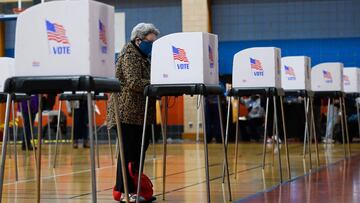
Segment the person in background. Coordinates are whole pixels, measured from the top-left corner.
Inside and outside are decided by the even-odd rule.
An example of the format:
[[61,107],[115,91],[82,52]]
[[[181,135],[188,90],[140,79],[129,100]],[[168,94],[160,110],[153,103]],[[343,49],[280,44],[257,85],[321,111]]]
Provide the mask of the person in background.
[[25,133],[25,134],[22,139],[22,150],[26,150],[26,145],[27,145],[29,150],[34,150],[34,148],[31,143],[32,136],[31,135],[31,126],[34,126],[34,123],[36,115],[38,111],[38,105],[39,101],[38,96],[34,95],[36,96],[31,96],[30,101],[30,115],[31,119],[30,121],[28,108],[27,101],[23,101],[19,103],[19,110],[22,110],[22,115],[24,123]]
[[[142,130],[144,116],[145,104],[144,88],[150,84],[150,63],[152,44],[157,38],[159,31],[153,24],[145,23],[140,23],[133,28],[131,35],[131,41],[126,44],[119,55],[116,66],[116,77],[121,83],[121,93],[113,93],[110,97],[108,108],[107,118],[108,130],[116,126],[115,111],[118,111],[122,129],[125,156],[126,170],[130,201],[135,201],[137,197],[136,195],[137,189],[135,186],[138,173],[134,170],[139,168],[141,150]],[[116,183],[113,189],[113,196],[116,201],[125,201],[123,183],[123,179],[121,171],[121,163],[120,156],[118,156],[117,172]],[[148,185],[147,189],[142,188],[139,197],[140,201],[147,201],[152,198],[153,193],[151,181],[145,175],[141,175],[142,185]],[[147,130],[151,129],[150,124],[155,122],[155,100],[150,98],[147,119]],[[149,144],[149,137],[147,137],[145,145],[145,152]],[[114,102],[118,103],[118,109],[115,109]],[[147,136],[150,134],[146,133]]]
[[248,113],[249,112],[247,117],[248,121],[248,127],[249,135],[255,140],[259,140],[262,135],[263,129],[263,125],[265,112],[263,107],[261,107],[261,100],[259,95],[253,95],[247,99],[242,99],[242,101],[248,109]]

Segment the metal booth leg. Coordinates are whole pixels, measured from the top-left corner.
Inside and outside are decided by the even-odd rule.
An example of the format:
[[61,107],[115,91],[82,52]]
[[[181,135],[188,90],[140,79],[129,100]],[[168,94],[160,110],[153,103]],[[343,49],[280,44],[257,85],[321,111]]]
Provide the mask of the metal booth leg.
[[[149,98],[147,95],[146,99],[145,106],[144,120],[143,125],[142,139],[141,148],[140,161],[139,166],[138,177],[141,177],[142,171],[143,173],[143,162],[145,154],[144,153],[145,149],[145,144],[146,128],[147,120],[148,108]],[[138,186],[137,191],[137,195],[136,202],[139,203],[139,197],[140,191],[141,179],[142,178],[138,178],[138,183],[137,184]],[[121,148],[120,143],[119,141],[119,148]],[[124,166],[123,163],[122,165]]]
[[313,170],[312,169],[312,165],[311,150],[310,144],[311,142],[311,138],[310,133],[311,129],[309,126],[310,121],[309,114],[309,98],[307,97],[305,97],[304,101],[305,119],[305,124],[304,141],[304,145],[303,158],[305,162],[306,152],[306,139],[308,143],[307,148],[308,146],[309,160],[309,171]]
[[209,166],[208,151],[208,147],[206,131],[205,113],[205,96],[202,95],[202,103],[203,109],[202,114],[203,114],[202,118],[203,122],[203,126],[204,142],[204,148],[205,160],[205,164],[206,182],[207,200],[208,203],[210,203],[210,183]]
[[303,140],[304,138],[303,149],[303,161],[305,161],[306,155],[306,150],[308,139],[308,126],[307,111],[308,110],[307,107],[307,99],[305,96],[304,101],[304,105],[305,119],[305,123],[304,136]]
[[235,158],[234,169],[234,177],[236,180],[237,176],[237,170],[238,152],[239,136],[239,119],[240,103],[240,97],[236,97],[237,101],[236,100],[237,106],[236,122],[236,126],[235,143],[235,153],[234,160]]
[[71,152],[73,152],[70,154],[73,154],[74,148],[74,132],[75,118],[75,114],[74,101],[72,101],[70,102],[71,106],[71,111],[72,119],[71,123],[72,121],[71,130],[71,146],[72,144],[71,148]]
[[9,133],[8,134],[9,129],[10,113],[10,107],[12,99],[12,95],[11,94],[7,94],[6,111],[5,116],[4,127],[3,136],[2,149],[1,158],[0,177],[0,200],[1,202],[3,189],[4,179],[5,164],[6,158],[6,152],[8,139]]
[[341,116],[340,118],[341,122],[342,138],[343,144],[344,154],[344,158],[346,158],[346,153],[347,155],[346,151],[345,136],[345,132],[344,117],[344,111],[342,103],[342,100],[341,96],[338,98],[340,103],[340,108]]
[[222,115],[221,102],[220,96],[216,96],[218,97],[218,108],[219,114],[220,128],[221,132],[222,142],[224,153],[224,158],[226,170],[227,176],[228,187],[229,197],[229,201],[232,201],[231,185],[230,180],[230,176],[229,172],[228,163],[227,146],[226,145],[224,132],[223,121]]
[[15,103],[16,102],[12,101],[12,111],[13,127],[13,133],[14,149],[14,155],[15,171],[15,180],[18,181],[18,166],[17,162],[18,164],[17,147],[17,130],[14,128],[16,128],[15,119]]
[[156,159],[156,150],[155,145],[156,147],[155,142],[155,128],[153,123],[151,126],[152,138],[153,152],[153,159]]
[[[118,102],[115,98],[114,106],[115,110],[116,123],[117,129],[117,136],[118,140],[119,150],[121,165],[121,169],[123,180],[123,184],[125,195],[125,197],[126,203],[129,203],[128,181],[127,178],[126,167],[125,155],[124,151],[123,136],[121,126],[120,118],[119,113]],[[95,163],[95,160],[94,161]]]
[[163,177],[163,185],[162,192],[163,200],[165,200],[166,182],[166,172],[167,154],[167,126],[168,118],[167,120],[168,114],[168,98],[166,95],[165,99],[164,110],[164,114],[163,131],[163,167],[163,172],[162,170]]
[[268,120],[269,104],[269,96],[267,96],[266,101],[265,118],[264,136],[263,147],[263,152],[262,163],[262,167],[263,173],[265,169],[265,165],[266,149],[267,133]]
[[95,158],[94,143],[93,124],[93,111],[92,94],[91,92],[87,92],[87,96],[88,116],[88,123],[90,146],[90,169],[91,173],[92,193],[92,202],[95,203],[97,202],[97,198],[96,179]]
[[95,143],[96,147],[95,146],[97,161],[97,168],[100,168],[99,148],[98,141],[97,127],[96,124],[96,113],[94,109],[95,109],[95,101],[91,102],[93,103],[93,117],[94,123],[93,128],[94,126]]
[[[24,124],[23,125],[23,129],[22,127],[23,131],[24,141],[25,141],[26,155],[29,151],[29,148],[28,143],[27,136]],[[24,113],[22,107],[22,105],[19,105],[22,119],[24,122],[24,116],[23,118]],[[18,133],[15,134],[18,135]]]
[[196,142],[200,142],[200,125],[199,127],[200,120],[200,116],[201,108],[204,108],[201,106],[200,97],[201,96],[197,95],[197,114],[196,129]]
[[37,184],[36,191],[37,202],[40,203],[41,187],[41,154],[42,136],[42,96],[40,93],[38,96],[39,100],[38,111],[39,115],[38,124],[38,134],[37,159],[36,166],[37,164],[36,181],[37,179],[36,186]]
[[[319,153],[317,137],[315,121],[314,112],[313,103],[313,99],[311,96],[310,100],[311,122],[312,130],[309,131],[311,132],[311,137],[314,138],[315,146],[316,157],[317,167],[320,167],[320,162]],[[313,142],[311,138],[309,143]]]
[[343,106],[344,114],[343,112],[344,120],[345,127],[346,137],[347,145],[348,155],[350,158],[351,154],[350,142],[348,128],[347,116],[346,107],[345,99],[346,98],[342,97],[343,103],[342,101]]
[[283,181],[282,168],[281,155],[280,146],[279,126],[277,111],[277,107],[276,96],[273,96],[274,110],[275,120],[273,121],[277,123],[277,125],[275,125],[276,129],[276,145],[278,153],[279,170],[280,179],[280,183],[284,182]]
[[[227,118],[226,123],[225,140],[225,145],[227,149],[228,146],[228,137],[229,127],[230,113],[231,105],[230,107],[231,103],[231,97],[228,97],[227,108]],[[225,161],[223,164],[222,181],[223,185],[225,182],[225,169],[226,171]]]
[[280,102],[281,114],[283,129],[284,138],[285,146],[286,159],[287,163],[287,167],[288,177],[290,181],[291,179],[291,171],[290,162],[288,146],[287,139],[286,124],[284,114],[283,100],[283,96],[280,96]]
[[59,136],[60,130],[60,119],[61,113],[62,101],[60,100],[59,102],[58,117],[56,132],[56,136],[55,151],[54,159],[53,168],[56,168],[57,159],[58,149]]
[[111,136],[110,129],[107,129],[108,142],[110,150],[111,160],[111,165],[114,165],[113,148],[112,150]]
[[[27,103],[28,115],[29,119],[29,123],[31,135],[32,143],[33,143],[33,147],[34,159],[35,163],[37,162],[37,154],[35,148],[35,143],[34,134],[33,127],[32,118],[30,105],[30,101],[28,99]],[[35,168],[36,166],[37,168],[37,164],[35,164]]]

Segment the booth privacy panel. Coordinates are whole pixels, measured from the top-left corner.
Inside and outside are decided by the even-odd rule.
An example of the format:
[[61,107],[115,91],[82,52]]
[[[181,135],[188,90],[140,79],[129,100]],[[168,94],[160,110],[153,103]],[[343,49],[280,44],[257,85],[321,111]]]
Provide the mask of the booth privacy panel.
[[4,57],[0,57],[0,92],[3,92],[4,90],[4,86],[6,79],[7,79],[14,76],[14,68],[15,62],[13,58]]
[[360,71],[359,67],[345,67],[343,71],[343,84],[344,92],[347,93],[360,93]]
[[151,69],[151,84],[213,84],[218,85],[219,81],[218,64],[218,40],[217,35],[199,32],[185,32],[181,33],[176,33],[164,36],[165,37],[160,38],[154,42],[152,50]]
[[15,47],[15,59],[16,57],[15,72],[16,76],[38,76],[61,75],[87,75],[103,77],[114,77],[114,19],[114,8],[105,4],[94,1],[53,1],[34,6],[26,10],[20,14],[17,21]]
[[243,50],[235,54],[233,62],[233,72],[232,79],[234,88],[254,88],[273,87],[280,88],[281,86],[280,64],[281,56],[281,49],[274,47],[257,47]]
[[317,65],[312,68],[311,73],[311,79],[312,91],[343,91],[343,64],[341,63],[336,62],[332,63],[322,63]]
[[305,56],[291,56],[287,57],[283,57],[281,60],[281,84],[283,89],[286,90],[310,90],[311,88],[311,81],[310,77],[311,73],[311,60],[309,57]]

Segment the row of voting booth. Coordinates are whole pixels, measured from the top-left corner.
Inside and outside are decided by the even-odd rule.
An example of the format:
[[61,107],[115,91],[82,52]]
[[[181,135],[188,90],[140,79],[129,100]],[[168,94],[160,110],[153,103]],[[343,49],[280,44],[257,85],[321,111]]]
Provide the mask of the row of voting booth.
[[[1,202],[6,156],[7,142],[9,134],[10,105],[16,94],[40,94],[72,92],[74,94],[79,91],[85,92],[88,106],[92,192],[92,201],[97,202],[95,159],[93,123],[93,94],[120,91],[120,81],[115,79],[114,58],[114,32],[113,28],[114,8],[105,4],[93,1],[54,1],[34,6],[26,10],[17,17],[15,59],[0,58],[0,90],[6,97],[6,116],[1,158],[0,179],[0,200]],[[344,68],[342,63],[322,63],[311,68],[311,58],[306,56],[281,57],[281,49],[274,47],[258,47],[242,50],[234,55],[232,81],[232,89],[227,92],[227,96],[236,98],[258,94],[266,96],[266,108],[263,155],[262,159],[263,169],[265,169],[267,128],[270,120],[274,121],[274,135],[283,132],[285,144],[286,162],[288,176],[291,180],[291,170],[289,152],[286,137],[286,128],[283,101],[284,96],[293,95],[304,97],[304,106],[306,117],[304,141],[304,159],[307,150],[311,170],[311,144],[314,139],[318,166],[319,159],[313,110],[313,97],[335,98],[340,100],[342,112],[346,113],[344,101],[344,94],[358,95],[360,91],[360,76],[358,68]],[[199,95],[197,103],[203,106],[206,96],[215,95],[219,100],[224,91],[219,82],[218,51],[218,35],[197,32],[172,33],[160,38],[153,43],[151,66],[151,84],[145,88],[146,105],[142,138],[142,148],[140,160],[139,177],[143,171],[144,149],[148,102],[150,97],[163,97],[187,95]],[[228,100],[227,125],[224,129],[220,103],[218,103],[224,161],[223,170],[223,183],[227,182],[228,198],[232,199],[227,155],[230,100]],[[166,181],[167,99],[165,99],[162,130],[164,151],[163,156],[163,198],[165,198]],[[41,155],[41,147],[42,129],[40,116],[38,129],[38,143],[36,156],[37,200],[40,203]],[[210,202],[210,182],[208,149],[206,137],[206,123],[202,124],[204,135],[204,147],[207,202]],[[342,134],[345,156],[350,154],[346,117],[345,113],[342,116]],[[121,128],[119,119],[117,119],[117,143],[119,147],[123,174],[125,174],[125,166],[122,139]],[[279,139],[276,143],[278,151],[280,182],[283,180]],[[235,156],[237,164],[239,131],[237,124]],[[270,100],[274,105],[273,114],[269,116]],[[128,197],[126,177],[124,180],[125,196]],[[280,101],[280,115],[276,109]],[[41,116],[41,98],[38,112]],[[202,111],[203,122],[206,112]],[[117,110],[115,117],[119,118]]]

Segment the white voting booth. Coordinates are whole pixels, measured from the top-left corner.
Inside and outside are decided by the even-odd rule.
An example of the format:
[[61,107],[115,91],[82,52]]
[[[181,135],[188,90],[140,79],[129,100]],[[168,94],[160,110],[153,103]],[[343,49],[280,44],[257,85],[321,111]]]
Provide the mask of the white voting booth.
[[345,67],[343,70],[343,84],[344,92],[347,93],[360,93],[360,69],[357,67]]
[[[151,61],[151,76],[150,80],[151,84],[145,89],[146,103],[144,120],[146,120],[148,100],[149,96],[165,97],[165,103],[164,107],[165,111],[163,130],[167,129],[167,108],[168,110],[167,100],[167,96],[198,95],[198,117],[200,114],[199,105],[205,106],[205,95],[216,95],[220,101],[220,95],[224,93],[219,83],[218,60],[218,36],[213,34],[200,32],[184,32],[178,33],[170,34],[160,38],[153,43]],[[209,167],[207,146],[206,133],[204,129],[204,142],[205,168],[207,191],[207,202],[210,202],[210,189]],[[224,135],[223,131],[221,133],[223,140],[224,158],[225,162],[224,167],[228,170],[226,148],[224,142]],[[229,175],[227,175],[228,180],[229,198],[231,201],[231,193]],[[165,197],[165,191],[166,179],[163,178],[163,200]],[[166,140],[167,134],[165,130],[163,137],[164,147],[166,148]],[[144,143],[146,124],[143,128],[142,140]],[[139,171],[139,175],[143,169],[142,161],[140,162]],[[163,164],[166,165],[166,149],[163,158]],[[141,160],[143,160],[144,153],[144,148],[142,145]],[[163,176],[166,177],[165,167],[163,167]],[[219,109],[219,120],[223,119]],[[202,110],[203,118],[205,122],[205,112]],[[202,127],[205,128],[206,124],[204,121]],[[140,185],[141,178],[137,183]],[[222,129],[222,121],[220,124]]]
[[[31,93],[35,91],[40,94],[55,91],[87,91],[87,95],[89,118],[89,129],[92,193],[92,201],[96,202],[97,198],[93,135],[91,114],[92,110],[92,91],[107,91],[118,92],[120,84],[115,78],[114,59],[114,7],[96,1],[86,0],[66,0],[64,1],[54,1],[38,4],[25,10],[17,18],[15,42],[15,74],[16,78],[12,78],[12,89],[8,94],[7,107],[11,105],[12,93]],[[2,195],[2,191],[6,153],[1,154],[0,188],[0,200]],[[37,151],[37,176],[41,176],[41,139],[40,132]],[[7,114],[5,120],[4,139],[7,140],[9,124],[9,115]],[[40,202],[40,177],[36,181],[37,188],[36,192],[37,202]],[[118,131],[119,146],[122,146],[121,132]],[[6,152],[6,141],[3,146]],[[39,133],[43,126],[39,125]],[[123,150],[119,153],[123,158]],[[35,88],[28,88],[35,84]],[[128,192],[125,186],[125,195]],[[40,108],[39,114],[43,113]]]
[[256,48],[251,48],[243,50],[235,54],[233,62],[233,75],[232,79],[234,88],[244,88],[249,87],[253,88],[257,87],[261,88],[266,87],[273,87],[280,88],[281,86],[280,64],[281,56],[281,49],[274,47],[258,47]]
[[176,33],[164,36],[155,41],[152,49],[151,72],[151,84],[219,84],[218,61],[218,40],[217,35],[199,32],[185,32],[183,33]]
[[[318,95],[322,97],[326,97],[328,100],[328,109],[330,104],[335,102],[335,98],[339,100],[340,107],[341,115],[341,121],[342,135],[344,150],[344,155],[346,158],[347,151],[350,155],[349,137],[347,125],[347,121],[345,101],[343,93],[344,88],[343,81],[343,75],[344,67],[342,63],[338,62],[330,62],[326,63],[322,63],[317,65],[312,68],[311,75],[311,84],[312,88],[311,88],[315,95]],[[347,150],[345,146],[345,145],[347,141]],[[346,132],[346,142],[345,139],[345,134]],[[328,119],[330,118],[328,113]]]
[[312,68],[311,73],[311,87],[312,91],[338,91],[342,92],[343,90],[343,64],[341,63],[336,62],[332,63],[322,63],[317,65]]
[[[255,48],[250,48],[240,51],[234,55],[232,77],[232,89],[230,90],[228,95],[236,97],[239,99],[243,96],[248,96],[256,94],[261,94],[266,97],[265,127],[264,142],[266,144],[268,119],[268,110],[270,98],[274,103],[274,114],[269,118],[276,120],[274,127],[277,134],[280,126],[279,123],[282,122],[285,127],[285,122],[283,110],[283,98],[281,84],[281,72],[280,68],[281,64],[281,49],[274,47],[253,47]],[[283,127],[285,145],[287,164],[288,175],[291,177],[290,164],[288,151],[288,147],[286,139],[286,131]],[[236,130],[235,159],[235,172],[237,169],[237,159],[239,130]],[[280,98],[281,116],[277,115],[276,104],[276,98]],[[264,143],[263,150],[263,158],[262,164],[264,170],[265,168],[266,146]],[[279,161],[279,168],[280,182],[282,182],[282,172],[281,161]],[[280,151],[279,140],[277,135],[277,150]],[[229,109],[227,115],[229,120],[230,113]],[[229,98],[228,108],[230,108],[230,100]],[[278,118],[283,118],[279,122]],[[239,113],[239,104],[237,108]],[[236,126],[238,126],[238,118]]]
[[311,88],[311,82],[310,78],[311,72],[311,60],[309,57],[305,56],[290,56],[288,57],[283,57],[281,60],[281,85],[284,90],[310,90]]
[[38,76],[71,75],[84,75],[114,77],[114,7],[94,1],[66,1],[54,1],[41,4],[29,8],[19,15],[17,21],[15,47],[16,69],[15,76]]
[[4,91],[4,84],[6,80],[7,79],[14,76],[14,69],[15,61],[13,58],[5,57],[0,57],[0,93]]

